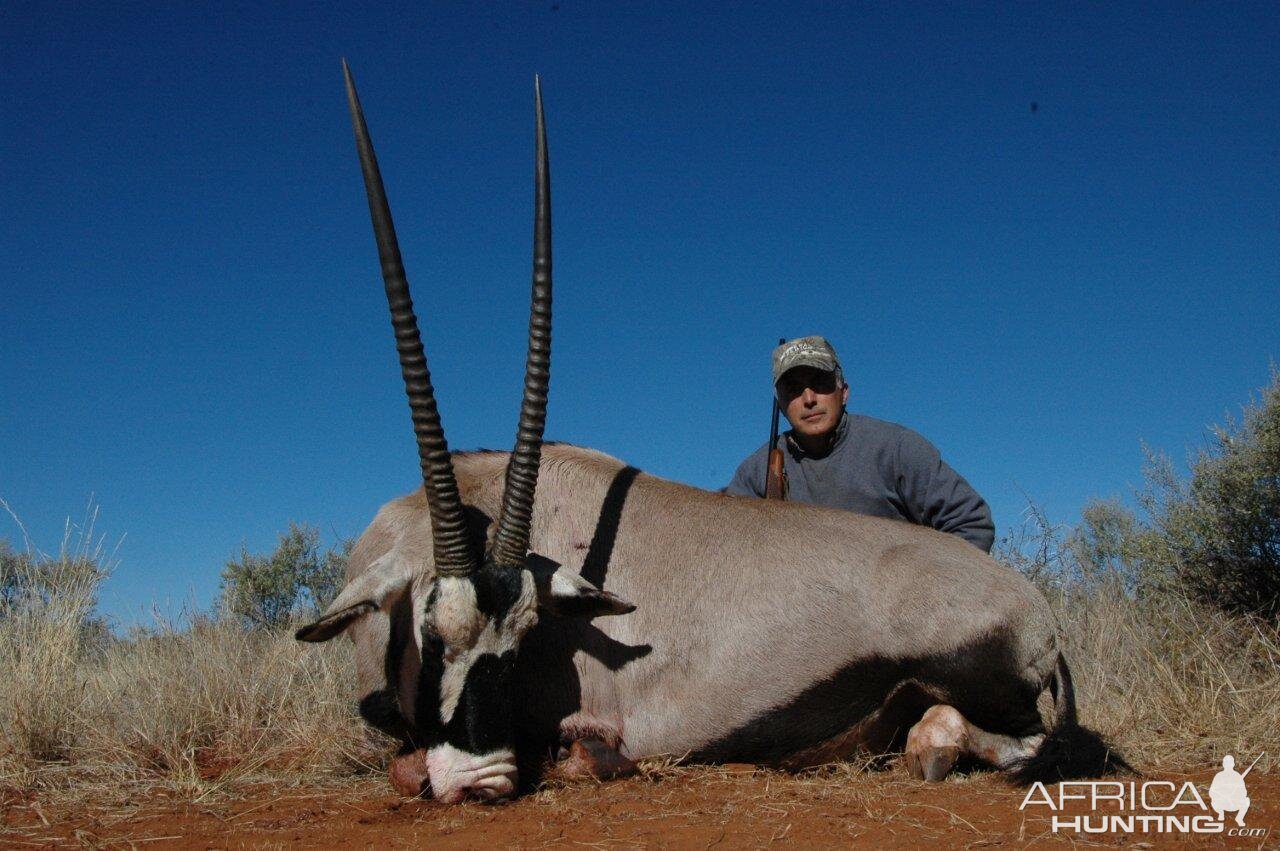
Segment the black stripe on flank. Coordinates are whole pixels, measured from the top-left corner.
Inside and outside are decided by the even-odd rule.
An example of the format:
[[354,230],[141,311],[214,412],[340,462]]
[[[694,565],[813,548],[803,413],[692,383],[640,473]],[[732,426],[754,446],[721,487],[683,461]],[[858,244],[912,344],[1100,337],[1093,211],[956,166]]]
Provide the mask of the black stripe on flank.
[[600,515],[579,575],[598,588],[604,588],[608,567],[616,541],[622,512],[628,493],[641,470],[629,465],[617,472],[611,482],[601,506]]
[[953,651],[918,658],[900,659],[872,656],[853,661],[825,681],[814,684],[789,703],[769,709],[745,725],[693,752],[695,761],[735,761],[774,762],[827,741],[843,733],[878,710],[894,695],[887,723],[897,726],[897,737],[903,737],[927,707],[938,702],[953,706],[974,725],[989,732],[1021,737],[1044,731],[1035,702],[1044,684],[1025,681],[1007,633],[1001,629]]

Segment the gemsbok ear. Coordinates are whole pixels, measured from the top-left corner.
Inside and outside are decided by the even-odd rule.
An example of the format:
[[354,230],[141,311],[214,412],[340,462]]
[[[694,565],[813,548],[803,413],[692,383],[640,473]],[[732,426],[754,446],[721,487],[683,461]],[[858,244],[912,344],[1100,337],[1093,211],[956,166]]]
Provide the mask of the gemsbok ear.
[[339,634],[356,619],[379,608],[371,602],[366,600],[331,614],[326,614],[318,620],[299,629],[295,634],[295,638],[300,641],[315,642],[324,642]]
[[403,591],[409,584],[412,575],[403,559],[396,558],[393,550],[371,564],[366,570],[344,587],[318,620],[299,629],[294,635],[297,640],[311,642],[324,642],[343,632],[351,623],[369,613],[384,608],[389,600]]
[[561,567],[551,572],[534,571],[540,609],[562,617],[575,617],[589,619],[600,616],[627,614],[635,610],[636,605],[614,594],[597,588],[577,574]]

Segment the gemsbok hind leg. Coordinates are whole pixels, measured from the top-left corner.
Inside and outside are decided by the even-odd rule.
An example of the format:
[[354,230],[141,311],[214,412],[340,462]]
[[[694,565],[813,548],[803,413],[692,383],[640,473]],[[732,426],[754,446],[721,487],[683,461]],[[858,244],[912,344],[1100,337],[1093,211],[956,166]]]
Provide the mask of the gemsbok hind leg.
[[1043,733],[1020,738],[988,732],[973,725],[958,710],[948,705],[938,704],[929,708],[908,733],[905,754],[908,771],[912,778],[935,782],[945,779],[961,756],[966,756],[998,768],[1004,768],[1034,753],[1043,738]]

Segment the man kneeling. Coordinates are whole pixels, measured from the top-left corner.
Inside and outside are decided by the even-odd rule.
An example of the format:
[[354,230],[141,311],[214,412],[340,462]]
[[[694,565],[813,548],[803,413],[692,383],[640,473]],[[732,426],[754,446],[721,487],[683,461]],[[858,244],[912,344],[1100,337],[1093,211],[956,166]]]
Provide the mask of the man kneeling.
[[[994,527],[988,505],[966,480],[942,460],[936,447],[917,433],[900,425],[845,411],[850,391],[834,349],[819,335],[790,340],[773,351],[773,379],[778,402],[792,429],[779,437],[790,499],[875,516],[902,519],[960,536],[987,553],[994,542]],[[768,446],[762,446],[740,465],[726,491],[730,494],[764,496]]]

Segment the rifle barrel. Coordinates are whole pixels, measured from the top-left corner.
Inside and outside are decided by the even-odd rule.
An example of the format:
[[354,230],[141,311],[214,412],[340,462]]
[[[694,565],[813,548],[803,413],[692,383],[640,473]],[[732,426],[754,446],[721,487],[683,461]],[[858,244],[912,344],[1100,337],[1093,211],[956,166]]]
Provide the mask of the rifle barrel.
[[[767,450],[765,454],[766,465],[764,481],[765,485],[764,498],[785,499],[785,475],[782,470],[781,453],[777,446],[781,408],[775,387],[772,404],[770,436]],[[773,458],[775,453],[779,455],[776,475],[771,472],[775,465]],[[779,338],[779,347],[785,343],[785,338]]]

